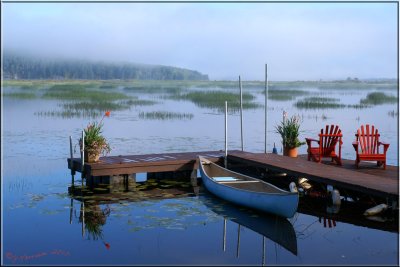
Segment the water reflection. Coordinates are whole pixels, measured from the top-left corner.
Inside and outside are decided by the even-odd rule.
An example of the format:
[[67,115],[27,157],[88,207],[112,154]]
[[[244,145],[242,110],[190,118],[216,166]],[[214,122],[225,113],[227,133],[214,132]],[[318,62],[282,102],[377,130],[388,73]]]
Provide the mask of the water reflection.
[[332,205],[333,204],[321,197],[305,195],[300,198],[298,209],[298,213],[310,215],[317,217],[320,224],[325,228],[334,228],[339,223],[348,223],[357,226],[361,226],[373,229],[376,229],[389,232],[397,233],[399,232],[398,223],[398,210],[388,210],[378,215],[372,216],[363,216],[364,211],[372,206],[374,206],[378,203],[370,202],[353,201],[346,198],[342,199],[340,206]]
[[[239,207],[214,197],[208,194],[198,196],[207,207],[220,216],[224,217],[224,239],[225,241],[226,223],[226,219],[235,222],[238,226],[237,256],[239,256],[240,236],[241,227],[247,228],[259,234],[264,238],[267,238],[281,246],[295,255],[297,255],[297,242],[295,230],[290,222],[285,218],[270,214],[258,212],[247,208]],[[225,244],[223,247],[225,252]]]

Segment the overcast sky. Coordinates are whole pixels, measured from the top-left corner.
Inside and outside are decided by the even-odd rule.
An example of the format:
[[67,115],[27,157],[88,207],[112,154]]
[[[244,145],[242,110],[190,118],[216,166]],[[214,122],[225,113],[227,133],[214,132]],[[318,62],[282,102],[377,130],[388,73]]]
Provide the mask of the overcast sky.
[[210,79],[236,79],[240,74],[243,80],[264,80],[264,64],[268,62],[269,80],[293,80],[344,79],[348,77],[369,78],[397,78],[397,3],[177,3],[2,3],[2,44],[4,50],[22,51],[40,56],[61,57],[65,58],[131,62],[173,66],[196,70],[209,75]]

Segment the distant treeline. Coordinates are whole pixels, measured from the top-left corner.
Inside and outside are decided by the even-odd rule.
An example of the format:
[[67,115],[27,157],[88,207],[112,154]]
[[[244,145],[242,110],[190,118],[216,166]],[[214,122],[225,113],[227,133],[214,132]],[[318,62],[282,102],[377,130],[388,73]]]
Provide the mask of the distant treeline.
[[3,75],[4,79],[75,79],[98,80],[121,79],[154,80],[208,80],[208,75],[201,74],[200,72],[186,69],[167,66],[150,65],[127,63],[114,63],[94,62],[79,60],[51,60],[20,56],[21,55],[3,53]]

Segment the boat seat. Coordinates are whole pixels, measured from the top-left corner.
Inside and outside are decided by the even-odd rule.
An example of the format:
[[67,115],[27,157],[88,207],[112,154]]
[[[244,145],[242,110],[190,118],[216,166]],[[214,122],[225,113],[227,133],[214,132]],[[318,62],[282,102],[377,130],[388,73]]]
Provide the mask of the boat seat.
[[260,181],[252,180],[245,180],[233,177],[212,177],[213,180],[219,183],[251,183],[258,182]]
[[230,183],[228,184],[235,183],[258,183],[261,181],[246,180],[239,180],[237,181],[232,181],[218,182],[221,183],[227,184]]
[[213,180],[217,182],[222,182],[235,181],[239,181],[240,179],[233,177],[212,177]]

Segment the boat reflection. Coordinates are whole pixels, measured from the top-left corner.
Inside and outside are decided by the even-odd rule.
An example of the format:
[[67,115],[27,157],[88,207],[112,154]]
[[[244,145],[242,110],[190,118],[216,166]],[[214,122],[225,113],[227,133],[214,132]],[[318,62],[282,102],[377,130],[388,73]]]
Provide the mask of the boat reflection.
[[[263,246],[265,246],[265,242],[264,238],[267,238],[283,247],[295,255],[297,255],[297,240],[295,231],[291,223],[285,218],[275,215],[255,211],[247,208],[239,207],[215,197],[205,191],[203,195],[198,196],[208,208],[217,214],[224,217],[224,241],[226,238],[226,220],[229,220],[238,224],[238,239],[237,256],[239,256],[240,238],[240,233],[241,227],[245,227],[263,236]],[[225,243],[222,248],[225,249]]]

